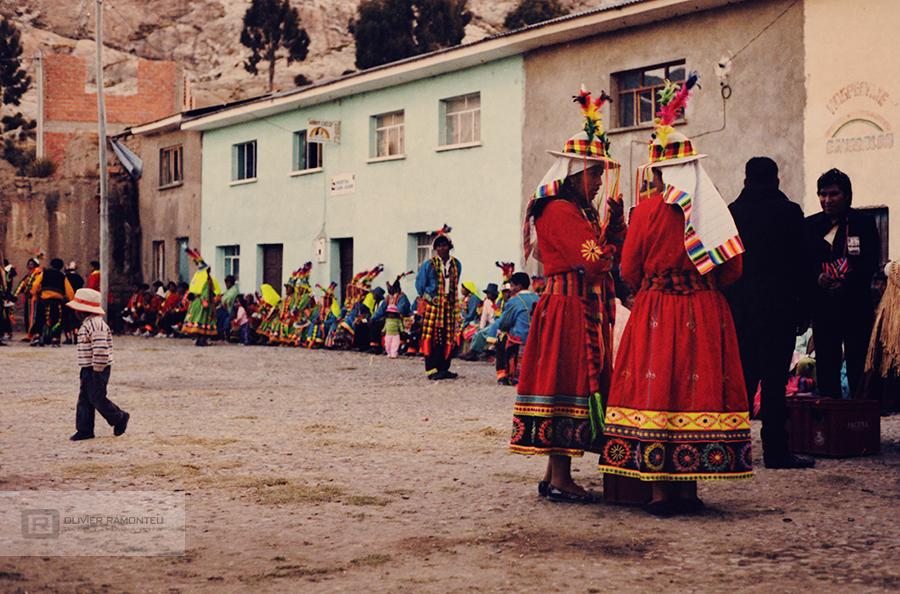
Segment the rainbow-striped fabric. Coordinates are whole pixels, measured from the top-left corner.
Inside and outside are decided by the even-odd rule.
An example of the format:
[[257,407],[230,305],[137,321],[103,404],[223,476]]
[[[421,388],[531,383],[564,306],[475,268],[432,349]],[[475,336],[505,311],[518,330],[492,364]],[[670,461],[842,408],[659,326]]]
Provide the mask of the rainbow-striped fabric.
[[700,274],[705,274],[711,271],[715,266],[720,265],[744,251],[744,247],[738,235],[733,236],[717,246],[705,246],[696,232],[691,219],[691,213],[693,205],[693,200],[691,195],[672,186],[667,186],[664,201],[669,204],[678,205],[684,213],[685,221],[684,244],[689,257],[694,264]]

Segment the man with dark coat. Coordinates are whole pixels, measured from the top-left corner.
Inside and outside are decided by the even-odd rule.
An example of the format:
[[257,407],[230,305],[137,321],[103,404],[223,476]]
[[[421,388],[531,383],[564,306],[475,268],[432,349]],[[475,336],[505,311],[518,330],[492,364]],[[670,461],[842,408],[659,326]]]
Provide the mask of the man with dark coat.
[[842,398],[841,378],[842,358],[846,361],[848,383],[851,396],[856,391],[864,369],[870,335],[874,321],[874,314],[871,304],[871,282],[880,265],[881,252],[880,238],[874,217],[869,213],[851,208],[852,200],[852,188],[849,176],[837,169],[833,169],[821,175],[817,182],[817,189],[822,211],[806,218],[806,226],[814,268],[811,276],[815,281],[812,323],[816,362],[817,383],[821,397]]
[[754,396],[760,386],[760,414],[764,461],[766,468],[806,468],[814,465],[814,460],[797,457],[789,452],[789,437],[785,426],[788,416],[785,395],[796,335],[805,331],[809,324],[809,308],[812,289],[810,275],[812,269],[807,244],[803,214],[799,205],[790,201],[780,190],[777,164],[768,157],[753,157],[745,166],[744,188],[739,196],[729,207],[745,249],[743,256],[743,273],[739,280],[722,290],[729,302],[736,330],[750,410],[754,409]]

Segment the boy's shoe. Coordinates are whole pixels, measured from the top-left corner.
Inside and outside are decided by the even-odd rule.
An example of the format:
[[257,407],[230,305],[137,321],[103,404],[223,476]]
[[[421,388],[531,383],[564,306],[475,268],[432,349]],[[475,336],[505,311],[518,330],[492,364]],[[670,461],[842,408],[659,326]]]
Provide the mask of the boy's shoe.
[[497,382],[498,385],[506,386],[510,386],[511,385],[509,379],[505,377],[501,378],[499,378]]
[[73,441],[77,441],[91,439],[95,437],[92,433],[88,433],[76,432],[76,433],[69,438],[69,439]]
[[125,412],[123,417],[114,427],[114,436],[121,436],[126,430],[130,415],[129,413]]

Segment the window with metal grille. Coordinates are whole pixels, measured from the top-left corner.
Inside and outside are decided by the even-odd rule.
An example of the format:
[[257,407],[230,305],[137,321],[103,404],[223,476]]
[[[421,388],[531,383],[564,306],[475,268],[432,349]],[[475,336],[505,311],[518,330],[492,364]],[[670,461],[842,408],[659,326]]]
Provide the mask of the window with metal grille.
[[656,115],[659,110],[658,99],[658,91],[664,88],[666,80],[676,83],[682,83],[685,79],[686,67],[683,61],[619,73],[612,75],[615,90],[614,109],[616,116],[615,126],[620,128],[653,124]]

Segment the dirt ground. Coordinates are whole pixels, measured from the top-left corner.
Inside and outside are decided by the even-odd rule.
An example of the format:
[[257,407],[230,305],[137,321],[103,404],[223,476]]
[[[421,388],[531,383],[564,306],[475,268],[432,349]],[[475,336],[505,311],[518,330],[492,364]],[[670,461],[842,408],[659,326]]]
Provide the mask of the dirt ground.
[[[544,459],[507,454],[515,389],[496,385],[490,364],[454,362],[459,380],[427,382],[421,359],[390,359],[359,354],[230,345],[196,348],[190,341],[117,336],[109,396],[132,415],[127,432],[117,439],[98,416],[97,439],[71,443],[78,379],[74,348],[31,348],[20,342],[0,349],[0,491],[184,491],[186,500],[186,555],[174,557],[0,557],[0,593],[324,593],[369,591],[378,593],[529,592],[760,592],[866,593],[900,590],[900,524],[895,517],[900,499],[900,417],[882,418],[882,453],[861,458],[819,459],[814,470],[766,470],[759,459],[758,422],[753,423],[758,466],[752,481],[701,483],[700,492],[708,507],[700,516],[658,520],[635,508],[605,505],[577,506],[547,502],[535,492]],[[595,491],[603,490],[594,454],[574,462],[576,480]]]

